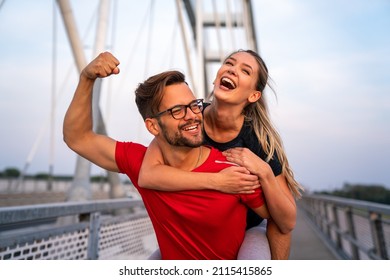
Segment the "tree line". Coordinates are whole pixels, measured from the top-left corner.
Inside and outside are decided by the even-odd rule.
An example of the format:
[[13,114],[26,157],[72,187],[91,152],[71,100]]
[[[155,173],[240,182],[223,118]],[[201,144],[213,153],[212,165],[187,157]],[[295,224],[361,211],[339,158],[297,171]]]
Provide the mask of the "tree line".
[[380,185],[375,185],[353,184],[345,183],[341,189],[332,191],[331,192],[327,191],[315,192],[319,194],[324,194],[341,197],[367,201],[385,204],[390,204],[390,190],[384,186]]
[[[380,185],[375,185],[353,184],[345,183],[342,188],[332,191],[320,191],[314,193],[320,194],[324,194],[346,198],[368,201],[385,204],[390,204],[390,190],[384,186]],[[15,168],[7,168],[3,171],[0,171],[0,178],[8,179],[17,178],[21,175],[20,169]],[[50,174],[46,173],[38,173],[34,175],[25,175],[24,177],[28,179],[32,179],[43,180],[50,178]],[[107,182],[108,180],[107,176],[91,176],[91,182]],[[74,176],[68,175],[56,175],[51,178],[57,180],[72,180]]]
[[[54,180],[67,181],[71,181],[74,177],[70,175],[52,175],[52,176],[48,173],[41,172],[33,175],[29,174],[23,175],[25,179],[46,180],[50,178]],[[18,178],[22,175],[21,171],[17,168],[9,167],[11,168],[7,168],[2,171],[0,171],[0,178],[5,179],[14,179]],[[107,176],[95,175],[90,177],[92,183],[93,182],[107,182],[108,180]]]

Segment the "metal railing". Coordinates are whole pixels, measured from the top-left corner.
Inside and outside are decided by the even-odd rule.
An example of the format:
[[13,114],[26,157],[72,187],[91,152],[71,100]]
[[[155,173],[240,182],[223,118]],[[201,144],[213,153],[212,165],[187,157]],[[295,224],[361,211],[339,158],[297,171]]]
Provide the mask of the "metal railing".
[[301,209],[303,209],[310,221],[314,224],[317,231],[336,254],[342,259],[377,259],[388,260],[390,255],[390,206],[383,204],[369,202],[324,195],[305,195],[299,203]]
[[[21,181],[11,178],[0,178],[0,207],[19,206],[23,205],[40,204],[53,203],[66,202],[69,192],[72,187],[72,180],[58,179],[53,180],[50,184],[50,187],[47,179],[40,179],[26,178]],[[111,188],[109,182],[90,182],[91,200],[102,200],[112,198],[110,195]],[[121,186],[126,194],[132,195],[135,194],[134,198],[139,197],[137,192],[132,184],[123,183]]]
[[[0,260],[11,259],[146,259],[157,249],[157,243],[152,225],[143,204],[142,200],[126,199],[109,199],[107,200],[45,204],[7,207],[0,207]],[[381,204],[322,195],[305,195],[299,202],[300,207],[335,254],[341,259],[389,259],[390,253],[390,206]]]
[[157,248],[157,244],[152,225],[143,204],[142,200],[120,199],[111,199],[107,200],[59,203],[22,206],[4,207],[0,208],[0,260],[9,259],[146,259]]

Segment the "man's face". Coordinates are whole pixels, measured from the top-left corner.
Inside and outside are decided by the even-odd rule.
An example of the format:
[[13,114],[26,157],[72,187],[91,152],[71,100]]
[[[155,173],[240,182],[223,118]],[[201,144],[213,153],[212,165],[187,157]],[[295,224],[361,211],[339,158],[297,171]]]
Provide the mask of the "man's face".
[[[162,135],[167,142],[172,146],[197,147],[201,146],[203,142],[203,133],[202,129],[203,119],[202,113],[194,113],[190,108],[186,107],[185,116],[181,119],[174,119],[169,111],[158,118],[158,123],[161,128]],[[186,84],[182,83],[165,87],[164,96],[159,109],[162,111],[169,109],[177,105],[187,105],[196,99],[192,92]]]

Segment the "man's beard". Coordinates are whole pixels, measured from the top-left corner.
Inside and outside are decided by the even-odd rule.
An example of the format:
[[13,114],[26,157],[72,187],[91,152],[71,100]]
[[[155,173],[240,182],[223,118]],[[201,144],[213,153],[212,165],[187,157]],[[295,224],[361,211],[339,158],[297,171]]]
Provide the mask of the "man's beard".
[[[193,148],[200,147],[203,143],[203,134],[202,134],[198,137],[191,139],[187,138],[182,135],[182,131],[180,128],[178,132],[172,134],[168,133],[168,131],[163,123],[159,122],[159,124],[162,130],[163,135],[166,140],[170,145],[175,146],[188,147]],[[199,124],[200,126],[200,121],[195,121],[194,124]],[[188,125],[188,123],[184,125],[182,126]]]

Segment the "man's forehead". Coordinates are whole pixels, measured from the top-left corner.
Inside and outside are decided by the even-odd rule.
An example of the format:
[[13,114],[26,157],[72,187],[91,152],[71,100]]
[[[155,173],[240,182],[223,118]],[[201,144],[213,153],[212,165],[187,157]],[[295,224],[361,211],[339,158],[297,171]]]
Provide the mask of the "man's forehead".
[[166,87],[165,88],[161,104],[170,107],[168,106],[181,105],[186,105],[190,102],[196,98],[191,90],[188,86],[188,85],[184,83],[170,85]]

